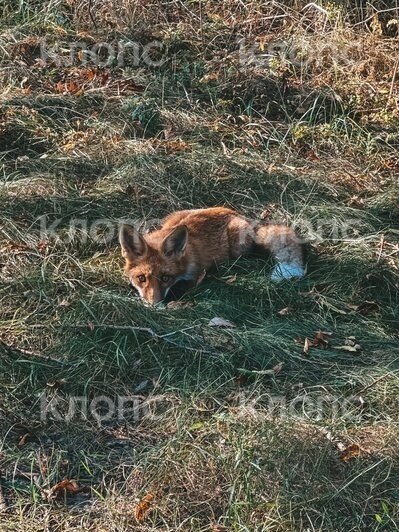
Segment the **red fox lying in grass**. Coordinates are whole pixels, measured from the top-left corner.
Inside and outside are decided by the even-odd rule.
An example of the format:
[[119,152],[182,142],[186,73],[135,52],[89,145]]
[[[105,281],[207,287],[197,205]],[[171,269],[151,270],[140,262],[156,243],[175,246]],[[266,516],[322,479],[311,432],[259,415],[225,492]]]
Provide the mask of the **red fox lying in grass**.
[[209,269],[214,265],[249,254],[255,250],[269,252],[273,255],[277,262],[271,277],[273,281],[303,276],[305,272],[302,247],[293,229],[283,225],[262,224],[251,221],[240,214],[228,208],[218,207],[214,208],[188,210],[174,212],[165,219],[160,229],[151,232],[143,236],[129,225],[122,225],[120,232],[120,242],[125,263],[125,270],[133,286],[144,300],[151,304],[156,304],[162,301],[173,286],[180,281],[187,281],[193,286],[200,283]]

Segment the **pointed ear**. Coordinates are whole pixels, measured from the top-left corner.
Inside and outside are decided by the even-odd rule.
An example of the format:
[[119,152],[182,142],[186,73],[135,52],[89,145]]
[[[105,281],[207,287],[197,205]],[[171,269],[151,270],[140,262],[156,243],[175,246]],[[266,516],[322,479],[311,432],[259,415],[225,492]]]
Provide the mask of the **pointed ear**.
[[161,249],[163,254],[169,257],[180,257],[183,255],[186,248],[188,237],[188,229],[184,224],[175,228],[163,241]]
[[122,223],[119,233],[119,239],[122,250],[122,255],[124,258],[133,262],[138,258],[146,254],[147,249],[147,245],[143,237],[139,234],[137,230],[131,226]]

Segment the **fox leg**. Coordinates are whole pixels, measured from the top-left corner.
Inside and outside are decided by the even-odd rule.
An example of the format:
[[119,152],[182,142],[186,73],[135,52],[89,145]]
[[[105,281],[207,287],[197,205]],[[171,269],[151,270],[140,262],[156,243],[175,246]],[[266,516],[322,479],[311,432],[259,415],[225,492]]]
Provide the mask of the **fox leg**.
[[256,244],[268,251],[273,255],[277,262],[273,269],[271,277],[272,281],[276,282],[297,277],[301,278],[305,275],[305,271],[303,249],[294,230],[289,227],[282,225],[260,225],[255,230],[256,235],[255,240]]

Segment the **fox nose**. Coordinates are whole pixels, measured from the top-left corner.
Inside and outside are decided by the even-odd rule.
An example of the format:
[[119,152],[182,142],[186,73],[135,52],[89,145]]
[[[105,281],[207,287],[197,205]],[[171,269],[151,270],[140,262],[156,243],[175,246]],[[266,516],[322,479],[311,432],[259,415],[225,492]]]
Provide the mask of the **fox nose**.
[[163,298],[161,293],[160,290],[154,289],[151,291],[150,291],[146,299],[150,304],[155,306],[163,301]]

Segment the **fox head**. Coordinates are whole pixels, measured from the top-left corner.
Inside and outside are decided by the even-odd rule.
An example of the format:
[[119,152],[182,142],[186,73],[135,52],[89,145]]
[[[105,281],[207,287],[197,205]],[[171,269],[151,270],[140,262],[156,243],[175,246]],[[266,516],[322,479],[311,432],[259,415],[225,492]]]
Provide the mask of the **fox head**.
[[185,273],[187,262],[185,255],[188,237],[188,231],[186,226],[182,225],[175,228],[166,236],[153,234],[154,238],[147,239],[131,226],[127,225],[122,225],[119,236],[122,254],[125,259],[125,270],[132,284],[137,290],[140,296],[149,303],[154,305],[162,301],[166,296],[169,290]]

